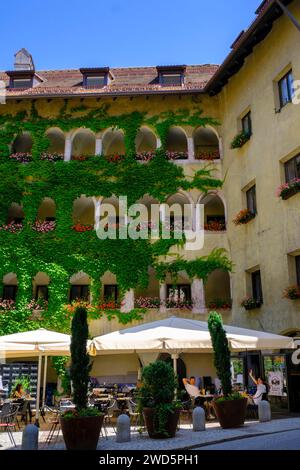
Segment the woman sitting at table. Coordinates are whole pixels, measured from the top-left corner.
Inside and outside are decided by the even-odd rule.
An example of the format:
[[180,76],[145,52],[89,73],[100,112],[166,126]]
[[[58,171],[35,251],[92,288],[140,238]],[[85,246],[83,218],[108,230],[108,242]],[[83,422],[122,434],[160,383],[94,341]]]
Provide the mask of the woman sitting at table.
[[26,394],[21,383],[18,383],[16,386],[14,391],[12,395],[12,398],[17,399],[22,399],[26,398]]

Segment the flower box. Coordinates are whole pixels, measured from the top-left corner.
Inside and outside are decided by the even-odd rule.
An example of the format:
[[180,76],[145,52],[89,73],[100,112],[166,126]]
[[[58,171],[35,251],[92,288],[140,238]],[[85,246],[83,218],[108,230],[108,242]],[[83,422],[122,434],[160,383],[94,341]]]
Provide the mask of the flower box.
[[251,136],[249,133],[246,133],[243,131],[236,135],[231,144],[231,148],[233,149],[240,148],[247,142],[249,141]]
[[191,310],[193,307],[193,305],[191,301],[167,299],[165,303],[165,307],[168,309],[176,309],[187,310],[185,309]]
[[136,154],[135,157],[136,160],[139,161],[147,162],[152,160],[155,156],[155,152],[148,151],[150,152],[141,152]]
[[277,191],[277,196],[283,198],[281,199],[286,200],[290,198],[296,194],[300,192],[300,179],[298,178],[297,178],[293,180],[280,186]]
[[204,152],[204,151],[196,153],[195,158],[197,160],[201,160],[210,161],[219,160],[220,158],[220,154],[219,150],[215,150],[217,151],[208,152]]
[[47,233],[55,230],[56,226],[56,222],[54,221],[41,221],[37,220],[32,227],[33,230],[40,233]]
[[74,231],[83,233],[84,232],[93,231],[94,229],[94,225],[85,225],[80,223],[76,223],[72,228]]
[[16,161],[20,163],[28,163],[32,161],[32,154],[28,153],[19,153],[21,152],[17,153],[11,154],[9,158],[12,160]]
[[6,299],[0,299],[0,313],[7,312],[15,309],[15,302],[14,300]]
[[250,310],[254,310],[259,308],[262,306],[262,302],[259,300],[255,299],[251,297],[246,299],[241,303],[241,306],[245,308],[245,310],[250,311]]
[[300,300],[300,286],[299,286],[295,285],[297,286],[292,286],[287,288],[284,292],[284,293],[283,297],[290,300]]
[[23,228],[23,224],[21,223],[16,223],[12,222],[8,224],[0,226],[0,230],[3,230],[12,233],[16,233],[20,232]]
[[205,231],[217,232],[221,232],[226,231],[226,224],[224,220],[224,222],[216,221],[212,221],[210,222],[204,226]]
[[234,224],[238,226],[239,225],[244,225],[248,223],[256,217],[256,214],[248,209],[246,209],[239,212],[233,221]]
[[59,153],[43,153],[41,156],[41,160],[45,161],[54,162],[59,161],[63,161],[64,159],[64,155]]
[[188,152],[180,152],[166,151],[166,158],[169,160],[175,161],[178,160],[187,160],[188,158]]
[[135,299],[135,307],[138,308],[144,308],[149,309],[156,308],[160,308],[161,302],[159,298],[144,297],[140,297]]
[[105,160],[112,163],[117,163],[121,162],[125,160],[125,155],[115,154],[113,155],[111,155],[105,156]]

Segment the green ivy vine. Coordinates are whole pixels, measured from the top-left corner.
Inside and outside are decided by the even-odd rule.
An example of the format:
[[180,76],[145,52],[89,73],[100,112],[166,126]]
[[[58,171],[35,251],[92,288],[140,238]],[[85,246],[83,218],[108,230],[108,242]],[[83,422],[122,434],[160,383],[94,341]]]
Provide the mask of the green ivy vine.
[[[198,171],[188,180],[185,176],[182,168],[165,159],[167,132],[170,127],[176,125],[187,125],[195,127],[218,124],[214,119],[203,116],[201,111],[180,110],[176,113],[169,112],[150,117],[140,112],[111,116],[106,106],[86,111],[85,107],[69,108],[67,99],[57,116],[49,118],[40,117],[33,102],[30,111],[11,115],[0,115],[0,224],[6,223],[9,206],[13,203],[22,204],[25,216],[23,229],[14,234],[0,229],[0,292],[4,275],[11,272],[16,273],[18,281],[16,308],[9,312],[0,313],[0,335],[35,328],[42,324],[46,327],[60,331],[69,332],[70,321],[65,314],[64,305],[68,303],[69,278],[81,270],[90,276],[94,304],[100,301],[100,278],[107,270],[116,275],[121,294],[131,288],[145,288],[148,283],[148,266],[155,266],[160,280],[169,272],[176,273],[183,269],[191,276],[206,279],[209,273],[218,268],[230,270],[231,264],[224,252],[216,251],[208,257],[192,261],[177,260],[172,263],[163,263],[158,259],[168,254],[171,247],[180,244],[179,240],[166,240],[160,239],[153,243],[149,240],[99,240],[94,232],[78,233],[71,229],[74,223],[72,216],[73,202],[83,194],[88,198],[97,195],[106,197],[127,195],[129,206],[147,194],[162,202],[171,194],[175,194],[181,189],[186,190],[197,189],[205,193],[209,190],[220,188],[223,182],[214,176],[214,168],[206,167]],[[91,156],[84,161],[54,162],[40,161],[40,155],[50,147],[45,130],[56,126],[64,131],[80,128],[88,128],[95,132],[111,127],[123,129],[125,138],[126,158],[118,163],[110,162],[98,156]],[[139,128],[143,125],[151,126],[160,137],[162,144],[154,159],[143,166],[133,158],[135,153],[135,141]],[[26,308],[32,297],[32,279],[39,272],[44,272],[50,277],[49,294],[49,306],[40,319],[32,319],[32,312]],[[36,219],[39,206],[45,197],[53,199],[56,205],[56,230],[48,233],[39,233],[32,230],[32,225]],[[22,164],[9,159],[10,144],[23,131],[30,132],[32,139],[32,163]],[[107,318],[118,318],[123,324],[142,317],[146,312],[134,310],[128,314],[117,312],[106,312]],[[77,117],[76,112],[85,113]]]

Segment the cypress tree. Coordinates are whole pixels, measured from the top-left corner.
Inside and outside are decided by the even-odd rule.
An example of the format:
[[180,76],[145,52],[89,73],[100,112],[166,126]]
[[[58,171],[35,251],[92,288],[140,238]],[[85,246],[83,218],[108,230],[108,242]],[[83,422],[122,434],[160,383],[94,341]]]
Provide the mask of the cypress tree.
[[231,370],[230,351],[227,337],[224,329],[221,315],[216,312],[211,312],[208,319],[208,326],[211,338],[214,351],[214,365],[216,369],[218,377],[222,383],[222,387],[224,396],[228,396],[232,393]]
[[77,410],[81,410],[87,408],[87,395],[88,391],[89,375],[91,368],[90,358],[87,351],[88,330],[87,315],[87,310],[83,307],[77,307],[74,314],[71,331],[72,331],[71,348],[71,361],[70,376],[73,387],[73,399]]

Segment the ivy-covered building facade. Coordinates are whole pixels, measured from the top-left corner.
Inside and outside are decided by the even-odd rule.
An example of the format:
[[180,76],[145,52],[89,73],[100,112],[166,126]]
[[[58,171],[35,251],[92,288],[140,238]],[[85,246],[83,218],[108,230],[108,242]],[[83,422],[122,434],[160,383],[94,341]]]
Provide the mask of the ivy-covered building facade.
[[[298,128],[300,107],[292,104],[291,82],[300,75],[300,62],[293,45],[300,43],[299,32],[275,2],[265,1],[258,10],[250,28],[237,38],[228,57],[220,67],[215,65],[120,68],[99,67],[76,70],[36,71],[31,55],[24,49],[16,53],[14,69],[0,74],[0,78],[5,84],[5,103],[0,106],[0,239],[0,298],[0,333],[5,334],[41,326],[67,332],[76,302],[88,304],[91,336],[99,335],[140,322],[147,322],[173,315],[205,320],[210,310],[221,310],[225,323],[297,336],[300,330],[299,313],[300,255],[299,218],[299,135]],[[171,216],[171,239],[165,239],[161,234],[145,239],[124,239],[119,236],[119,228],[129,223],[119,212],[118,199],[126,195],[128,204],[143,203],[149,210],[153,204],[195,208],[181,223],[196,228],[196,205],[203,204],[204,245],[200,248],[188,251],[184,240],[175,238],[176,217]],[[106,203],[116,207],[116,217],[108,220],[107,227],[116,230],[116,239],[100,240],[95,229],[100,208]],[[203,376],[212,376],[212,358],[184,357],[188,374],[196,375],[200,366]],[[113,373],[122,376],[138,368],[137,359],[122,355]],[[111,362],[95,366],[94,375],[111,376]],[[285,1],[297,19],[300,15],[299,6],[296,1]],[[150,232],[150,218],[145,217],[144,224]],[[160,223],[164,223],[164,213],[160,210]],[[270,57],[270,49],[277,58]]]

